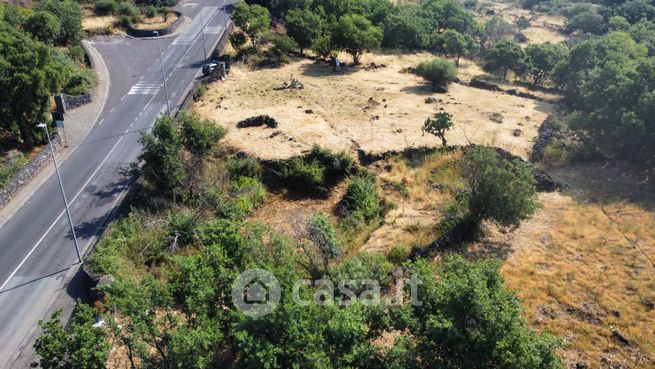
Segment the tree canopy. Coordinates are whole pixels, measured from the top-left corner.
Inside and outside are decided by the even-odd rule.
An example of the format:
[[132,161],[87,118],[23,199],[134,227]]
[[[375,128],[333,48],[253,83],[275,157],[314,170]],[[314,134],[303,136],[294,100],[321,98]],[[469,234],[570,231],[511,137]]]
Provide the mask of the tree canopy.
[[383,31],[378,27],[373,25],[368,19],[363,16],[355,14],[351,14],[342,16],[334,30],[333,38],[335,45],[341,48],[352,55],[354,64],[359,64],[362,54],[366,51],[370,51],[379,47],[383,37]]
[[511,70],[518,75],[523,75],[529,70],[529,61],[524,50],[516,43],[508,39],[504,39],[495,44],[487,50],[484,56],[484,69],[491,72],[502,72],[505,79],[507,78],[507,72]]

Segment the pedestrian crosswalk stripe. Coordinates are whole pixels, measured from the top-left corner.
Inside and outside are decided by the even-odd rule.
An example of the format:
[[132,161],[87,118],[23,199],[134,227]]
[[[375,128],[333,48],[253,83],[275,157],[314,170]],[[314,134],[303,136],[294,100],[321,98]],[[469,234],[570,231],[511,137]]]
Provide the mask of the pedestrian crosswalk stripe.
[[155,95],[159,90],[162,85],[158,82],[138,82],[132,87],[128,93],[128,95]]

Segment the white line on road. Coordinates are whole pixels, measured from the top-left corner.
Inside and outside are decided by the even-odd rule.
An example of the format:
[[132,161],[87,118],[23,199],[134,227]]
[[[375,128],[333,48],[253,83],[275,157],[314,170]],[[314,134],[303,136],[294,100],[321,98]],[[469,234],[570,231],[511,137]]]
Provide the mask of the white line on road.
[[[28,253],[23,259],[18,266],[14,269],[10,275],[0,287],[0,293],[25,263],[42,242],[48,234],[65,213],[65,210],[62,210],[58,216]],[[73,204],[86,187],[95,176],[124,138],[122,135],[110,151],[83,185],[79,191],[72,199],[69,203],[69,206]]]
[[102,120],[98,122],[98,125],[100,125],[104,122],[105,118],[102,119]]

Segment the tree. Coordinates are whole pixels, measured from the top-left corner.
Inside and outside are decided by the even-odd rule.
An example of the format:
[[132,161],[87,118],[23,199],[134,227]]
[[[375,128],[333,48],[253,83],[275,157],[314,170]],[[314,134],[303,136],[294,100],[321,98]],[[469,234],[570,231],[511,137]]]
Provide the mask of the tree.
[[430,42],[431,30],[434,29],[433,22],[421,16],[422,7],[418,5],[408,5],[400,7],[396,12],[391,14],[384,20],[383,27],[383,37],[382,44],[387,47],[400,47],[412,50],[420,49],[428,47]]
[[35,351],[40,357],[38,364],[42,369],[104,369],[111,346],[107,341],[107,334],[105,328],[93,326],[95,322],[95,310],[78,301],[67,331],[63,326],[61,320],[61,310],[56,311],[47,322],[39,321],[39,326],[44,330],[34,344]]
[[353,61],[355,65],[360,64],[360,59],[363,53],[377,48],[380,46],[383,36],[383,32],[379,27],[373,26],[371,22],[363,16],[354,14],[342,16],[333,32],[333,37],[335,45],[343,49],[353,56]]
[[334,43],[332,39],[332,35],[329,33],[325,33],[317,38],[313,43],[312,48],[321,59],[328,61],[333,61],[338,55],[338,47]]
[[494,16],[485,23],[484,28],[482,35],[482,43],[486,46],[484,47],[489,47],[493,44],[515,33],[515,26],[510,23],[506,21],[500,16]]
[[506,160],[501,158],[496,150],[492,148],[476,146],[466,150],[462,165],[462,173],[466,186],[466,190],[461,196],[467,207],[468,215],[466,220],[470,230],[476,229],[483,220],[488,220],[501,227],[507,227],[518,226],[521,221],[531,216],[539,206],[531,165],[517,159]]
[[[416,295],[423,304],[412,306],[408,304],[401,308],[394,323],[396,331],[410,331],[413,344],[396,343],[396,347],[408,352],[401,356],[405,362],[409,356],[411,363],[400,366],[406,368],[461,368],[476,369],[499,368],[544,369],[564,369],[556,350],[560,345],[559,341],[547,335],[538,335],[526,323],[521,302],[513,291],[507,289],[499,272],[500,263],[495,260],[469,261],[460,256],[449,256],[440,264],[435,277],[434,265],[424,260],[419,260],[410,265],[411,273],[422,283],[416,284]],[[394,361],[398,359],[398,351],[391,351]]]
[[439,58],[434,60],[421,62],[416,68],[416,74],[422,77],[426,80],[431,83],[433,91],[437,91],[440,89],[447,90],[447,86],[450,82],[454,81],[457,75],[457,70],[454,64],[447,60]]
[[311,47],[321,35],[324,27],[324,19],[318,14],[309,9],[291,9],[285,18],[287,33],[290,36],[297,42],[301,53],[304,53],[304,50]]
[[445,137],[445,133],[453,127],[452,116],[450,113],[444,112],[438,112],[424,122],[422,129],[423,134],[428,133],[436,136],[442,140],[442,146],[445,147],[447,146],[447,142]]
[[257,47],[258,36],[270,28],[270,15],[268,9],[259,5],[249,5],[245,2],[238,2],[234,7],[232,18],[236,26],[240,27],[250,39],[253,47]]
[[330,220],[324,213],[316,213],[308,220],[305,226],[305,236],[314,246],[318,252],[323,264],[323,272],[329,275],[330,273],[329,264],[341,255],[342,247],[337,237],[336,233]]
[[57,42],[62,45],[70,44],[73,45],[78,45],[83,37],[82,18],[82,9],[78,2],[71,0],[42,0],[44,1],[39,1],[35,9],[38,11],[44,11],[52,13],[60,21],[61,25],[60,33],[57,39]]
[[229,40],[231,44],[237,51],[241,51],[241,50],[246,43],[247,39],[246,35],[242,32],[234,32],[229,35]]
[[516,43],[508,39],[505,39],[497,43],[487,50],[484,57],[484,69],[491,72],[502,72],[505,80],[507,77],[507,73],[510,69],[518,75],[521,75],[527,72],[529,68],[529,61],[528,61],[524,50]]
[[459,66],[461,56],[470,56],[475,54],[478,50],[478,46],[470,35],[465,35],[465,36],[458,32],[453,30],[447,30],[441,34],[442,47],[445,53],[447,54],[456,56],[456,65]]
[[61,25],[58,19],[51,13],[43,11],[36,11],[28,17],[23,25],[24,30],[31,34],[36,39],[47,44],[54,44],[61,31]]
[[176,128],[173,119],[167,116],[162,116],[156,120],[152,133],[144,133],[140,139],[140,142],[143,148],[138,160],[144,163],[139,172],[149,184],[153,186],[155,191],[166,196],[172,196],[174,201],[177,195],[181,192],[181,188],[185,178],[184,165],[181,156],[182,140]]
[[534,44],[530,45],[526,48],[526,52],[531,68],[531,74],[533,78],[533,85],[537,85],[544,79],[549,77],[556,65],[566,59],[568,51],[563,45],[547,42],[542,44]]
[[39,42],[34,41],[25,34],[14,28],[7,27],[0,23],[0,71],[0,90],[4,92],[0,104],[0,129],[4,132],[17,137],[21,139],[26,149],[32,149],[41,136],[41,130],[35,126],[39,123],[45,121],[50,108],[50,96],[61,89],[64,78],[63,66],[56,61],[55,56],[56,51]]

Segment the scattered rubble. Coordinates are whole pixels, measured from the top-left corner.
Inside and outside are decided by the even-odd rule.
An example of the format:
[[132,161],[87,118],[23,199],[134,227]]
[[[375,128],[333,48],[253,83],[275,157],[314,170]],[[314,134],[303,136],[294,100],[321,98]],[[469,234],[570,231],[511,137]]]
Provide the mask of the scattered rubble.
[[295,79],[292,74],[290,81],[286,81],[279,86],[273,88],[273,90],[278,91],[290,89],[304,89],[304,85],[297,79]]
[[248,118],[237,123],[237,128],[245,128],[261,126],[265,125],[269,128],[278,128],[278,122],[273,118],[267,115],[261,115],[249,118]]

